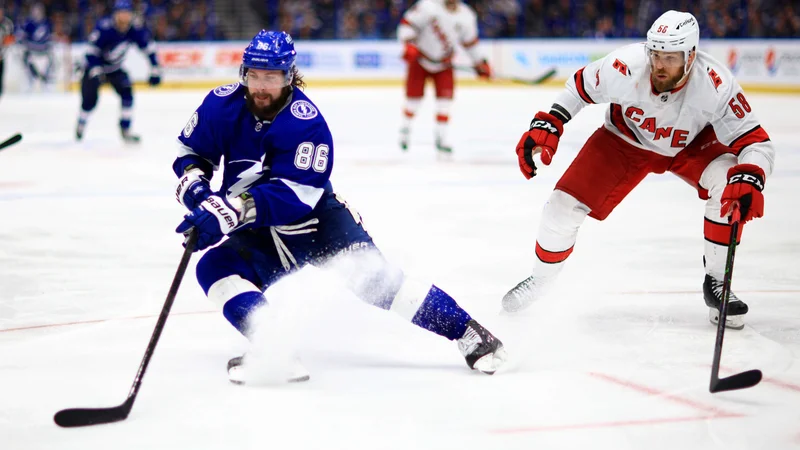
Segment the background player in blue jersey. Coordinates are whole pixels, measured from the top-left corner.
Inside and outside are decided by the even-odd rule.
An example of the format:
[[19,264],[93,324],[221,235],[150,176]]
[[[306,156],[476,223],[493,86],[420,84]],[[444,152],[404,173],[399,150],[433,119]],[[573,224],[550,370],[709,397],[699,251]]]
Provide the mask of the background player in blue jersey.
[[131,0],[116,0],[114,7],[113,17],[100,20],[89,38],[83,78],[81,84],[82,103],[76,130],[76,140],[82,140],[89,114],[97,105],[99,88],[106,81],[110,83],[121,99],[120,129],[123,140],[132,143],[139,142],[139,136],[130,133],[133,101],[132,83],[126,71],[121,68],[129,45],[135,44],[148,56],[151,66],[149,85],[156,86],[162,81],[154,44],[149,32],[139,20],[134,18]]
[[[262,30],[245,49],[238,83],[218,87],[211,92],[192,116],[179,137],[180,150],[172,168],[180,179],[176,191],[178,201],[190,210],[176,231],[183,234],[194,228],[199,234],[197,251],[215,245],[227,235],[228,239],[203,255],[197,266],[198,281],[210,299],[221,306],[226,319],[247,337],[248,318],[255,309],[267,303],[263,291],[282,277],[308,264],[323,265],[336,257],[346,258],[352,269],[346,276],[350,288],[366,302],[395,312],[416,325],[452,340],[456,340],[469,367],[491,375],[506,358],[502,343],[473,319],[445,292],[433,285],[416,282],[385,261],[362,226],[360,216],[336,195],[329,180],[333,164],[334,144],[328,125],[316,106],[300,89],[305,85],[295,66],[296,51],[291,37],[283,32],[270,32]],[[207,181],[225,158],[221,191],[213,193]],[[240,357],[229,362],[229,374],[233,382],[243,373]]]
[[28,78],[28,89],[33,90],[37,81],[39,81],[43,90],[49,90],[52,86],[52,74],[54,61],[52,47],[52,39],[51,26],[45,16],[45,8],[39,3],[32,5],[30,17],[18,30],[17,39],[23,48],[23,61]]

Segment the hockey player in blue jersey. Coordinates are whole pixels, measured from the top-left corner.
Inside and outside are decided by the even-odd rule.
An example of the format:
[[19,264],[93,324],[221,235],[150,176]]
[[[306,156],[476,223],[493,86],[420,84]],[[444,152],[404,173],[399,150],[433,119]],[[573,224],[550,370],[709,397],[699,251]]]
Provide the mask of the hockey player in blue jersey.
[[76,140],[82,140],[89,115],[97,103],[100,86],[105,82],[109,82],[121,99],[120,129],[123,140],[128,143],[137,143],[140,137],[130,132],[133,101],[132,83],[127,73],[122,66],[128,47],[134,43],[148,56],[151,67],[149,85],[155,86],[161,83],[161,74],[155,50],[155,45],[150,36],[149,32],[139,20],[134,18],[131,0],[116,0],[114,7],[113,17],[100,20],[89,37],[83,77],[81,83],[82,102],[76,132]]
[[[348,286],[364,301],[396,313],[416,325],[457,342],[470,368],[491,374],[503,363],[506,354],[501,342],[473,319],[445,292],[433,285],[416,282],[385,261],[362,226],[360,216],[336,195],[329,180],[334,160],[334,143],[326,121],[317,107],[300,89],[304,83],[295,65],[296,51],[291,37],[284,32],[270,32],[261,30],[244,51],[239,83],[220,86],[210,92],[179,135],[180,149],[173,168],[179,179],[176,191],[177,200],[190,210],[176,231],[182,234],[194,229],[198,232],[197,251],[218,244],[227,235],[227,240],[205,253],[197,264],[197,278],[209,299],[221,306],[225,318],[243,334],[248,335],[248,318],[255,309],[268,303],[263,291],[282,277],[308,264],[322,266],[334,258],[353,258],[355,270],[348,277]],[[208,181],[224,159],[221,190],[212,192]],[[233,382],[243,373],[241,357],[229,361],[229,374]],[[373,256],[362,260],[361,255]]]
[[49,90],[52,86],[52,73],[54,60],[53,56],[51,27],[45,16],[45,9],[40,3],[32,5],[30,17],[18,30],[17,39],[23,48],[23,62],[28,78],[28,88],[32,91],[37,80],[41,83],[42,90]]

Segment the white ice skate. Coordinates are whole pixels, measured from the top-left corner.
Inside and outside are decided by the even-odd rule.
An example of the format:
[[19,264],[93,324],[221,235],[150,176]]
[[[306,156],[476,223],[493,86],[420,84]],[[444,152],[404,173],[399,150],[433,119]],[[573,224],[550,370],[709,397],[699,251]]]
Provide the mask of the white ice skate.
[[[247,382],[251,382],[260,378],[257,374],[248,373],[248,366],[245,362],[245,357],[241,356],[230,359],[228,363],[228,372],[229,380],[235,384],[244,384]],[[290,383],[308,381],[310,377],[309,373],[305,367],[299,361],[295,358],[285,380]],[[268,382],[272,380],[264,380]]]
[[511,313],[518,312],[527,308],[537,299],[543,296],[546,288],[549,284],[546,280],[534,278],[534,276],[530,276],[518,284],[505,295],[502,300],[502,307],[504,311]]

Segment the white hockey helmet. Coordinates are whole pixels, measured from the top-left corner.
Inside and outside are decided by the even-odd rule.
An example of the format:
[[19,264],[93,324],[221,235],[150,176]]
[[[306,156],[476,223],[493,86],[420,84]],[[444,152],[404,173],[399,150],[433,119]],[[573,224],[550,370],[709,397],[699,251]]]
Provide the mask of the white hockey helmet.
[[684,51],[685,70],[687,75],[691,66],[689,63],[689,54],[698,49],[700,36],[699,25],[696,18],[690,13],[671,10],[661,15],[653,24],[647,33],[647,41],[646,46],[649,51],[673,52]]

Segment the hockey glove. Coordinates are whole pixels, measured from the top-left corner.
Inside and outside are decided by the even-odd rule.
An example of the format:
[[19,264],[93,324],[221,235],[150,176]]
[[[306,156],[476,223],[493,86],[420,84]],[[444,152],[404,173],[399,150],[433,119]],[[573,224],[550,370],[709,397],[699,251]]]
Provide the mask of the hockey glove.
[[762,217],[764,210],[764,200],[762,192],[765,181],[765,173],[759,166],[752,164],[740,164],[730,168],[727,174],[728,183],[723,192],[721,200],[721,217],[730,217],[733,209],[733,203],[738,202],[743,224],[750,220]]
[[189,168],[179,180],[176,189],[176,200],[190,211],[196,208],[202,202],[213,194],[208,181],[203,171],[198,168]]
[[151,67],[151,68],[148,82],[150,86],[158,86],[161,82],[161,72],[160,67],[156,66]]
[[216,244],[226,235],[236,229],[239,225],[239,212],[226,198],[215,195],[211,195],[197,207],[185,216],[183,222],[177,227],[176,232],[185,234],[192,228],[196,228],[198,233],[198,240],[194,251],[199,251]]
[[563,122],[556,117],[548,113],[542,112],[538,112],[532,121],[528,132],[524,133],[517,145],[516,152],[518,156],[518,162],[521,170],[526,179],[530,179],[536,175],[536,166],[533,160],[533,155],[541,153],[541,161],[546,165],[550,164],[553,156],[556,152],[561,134],[563,133]]
[[475,70],[478,77],[487,80],[491,79],[492,73],[491,68],[486,60],[484,60],[474,66],[474,70]]
[[420,54],[419,50],[417,46],[411,42],[406,42],[404,52],[401,58],[410,63],[415,61],[419,58]]
[[88,69],[87,75],[89,82],[94,83],[98,86],[102,84],[106,81],[105,72],[101,66],[95,66]]

